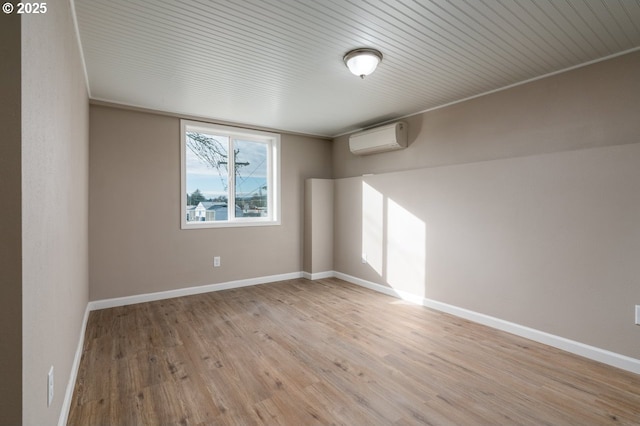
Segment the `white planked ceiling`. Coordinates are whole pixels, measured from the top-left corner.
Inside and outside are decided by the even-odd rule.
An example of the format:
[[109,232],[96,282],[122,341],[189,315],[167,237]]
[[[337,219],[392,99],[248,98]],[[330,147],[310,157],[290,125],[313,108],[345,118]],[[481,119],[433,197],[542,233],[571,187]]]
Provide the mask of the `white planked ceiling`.
[[[326,0],[248,0],[244,1],[200,0],[74,0],[75,11],[92,99],[249,125],[331,137],[366,126],[423,111],[640,47],[640,0],[372,0],[368,1]],[[376,73],[362,80],[350,73],[341,61],[346,51],[361,47],[376,47],[385,56]]]

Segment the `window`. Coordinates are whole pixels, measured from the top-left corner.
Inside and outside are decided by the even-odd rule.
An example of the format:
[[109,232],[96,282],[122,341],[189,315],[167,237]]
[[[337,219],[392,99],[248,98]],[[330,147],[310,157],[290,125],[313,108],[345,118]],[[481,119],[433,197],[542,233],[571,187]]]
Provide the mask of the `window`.
[[280,135],[271,133],[218,125],[181,120],[181,218],[182,229],[239,226],[280,225],[280,173],[279,159]]

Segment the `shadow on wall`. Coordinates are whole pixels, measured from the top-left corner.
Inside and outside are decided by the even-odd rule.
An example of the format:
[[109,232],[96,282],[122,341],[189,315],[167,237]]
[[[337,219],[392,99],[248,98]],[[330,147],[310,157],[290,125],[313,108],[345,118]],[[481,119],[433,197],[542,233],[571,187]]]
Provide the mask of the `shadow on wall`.
[[367,264],[392,288],[404,299],[420,302],[426,296],[426,226],[424,221],[404,207],[398,202],[379,191],[364,177],[362,183],[362,262]]

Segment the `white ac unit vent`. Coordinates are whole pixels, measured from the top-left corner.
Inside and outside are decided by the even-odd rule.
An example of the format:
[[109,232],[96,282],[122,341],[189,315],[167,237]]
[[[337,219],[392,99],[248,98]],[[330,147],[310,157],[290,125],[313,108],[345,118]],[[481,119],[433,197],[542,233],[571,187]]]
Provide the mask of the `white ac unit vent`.
[[407,146],[407,125],[403,122],[397,122],[392,124],[382,126],[360,132],[353,134],[349,137],[349,145],[351,152],[357,155],[364,155],[406,148]]

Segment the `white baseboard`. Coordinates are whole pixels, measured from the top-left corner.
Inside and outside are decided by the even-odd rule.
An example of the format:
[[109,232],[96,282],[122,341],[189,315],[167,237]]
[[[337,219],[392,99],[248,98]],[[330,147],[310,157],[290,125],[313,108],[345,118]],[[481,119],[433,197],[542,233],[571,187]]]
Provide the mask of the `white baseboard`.
[[89,302],[89,311],[121,306],[185,296],[243,287],[293,279],[304,277],[302,272],[291,273],[261,277],[226,282],[222,283],[205,285],[151,293],[115,298],[98,300]]
[[335,277],[363,287],[447,313],[478,323],[541,343],[593,360],[635,373],[640,375],[640,360],[575,341],[541,331],[494,317],[469,310],[434,300],[425,298],[408,293],[342,273],[334,272]]
[[302,277],[309,280],[315,280],[329,278],[335,277],[335,272],[333,271],[323,271],[325,272],[314,273],[304,272],[302,273]]
[[85,334],[87,324],[90,310],[87,304],[83,318],[78,342],[72,366],[63,401],[58,423],[58,426],[66,426],[71,405],[74,390],[83,350]]

